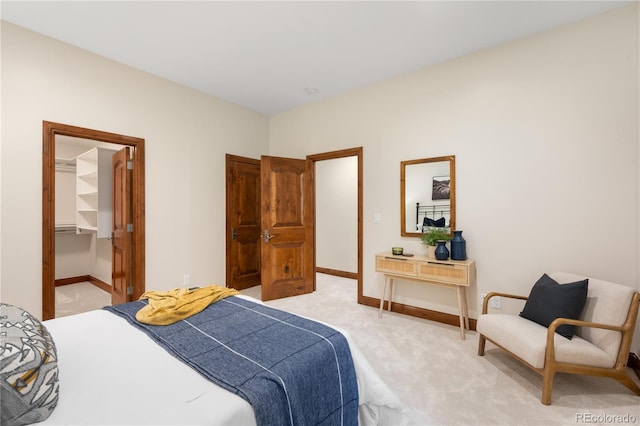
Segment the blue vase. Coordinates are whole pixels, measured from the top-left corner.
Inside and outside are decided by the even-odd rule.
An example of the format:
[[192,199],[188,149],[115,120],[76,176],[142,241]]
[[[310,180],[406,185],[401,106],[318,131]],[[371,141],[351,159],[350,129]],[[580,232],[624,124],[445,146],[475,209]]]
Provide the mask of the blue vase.
[[466,260],[467,256],[466,255],[466,240],[462,236],[462,231],[453,231],[454,234],[451,240],[451,260]]
[[437,242],[437,246],[435,250],[435,255],[437,260],[447,260],[449,257],[449,251],[446,246],[446,241],[444,240],[440,240]]

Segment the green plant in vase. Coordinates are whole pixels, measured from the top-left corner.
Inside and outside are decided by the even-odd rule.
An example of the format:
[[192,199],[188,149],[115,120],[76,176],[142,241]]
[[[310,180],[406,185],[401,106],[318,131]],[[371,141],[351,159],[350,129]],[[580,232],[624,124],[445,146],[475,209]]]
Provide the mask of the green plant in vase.
[[435,227],[426,227],[421,235],[421,241],[423,245],[427,246],[428,253],[428,257],[435,258],[435,250],[438,241],[449,241],[451,237],[449,230],[449,228]]

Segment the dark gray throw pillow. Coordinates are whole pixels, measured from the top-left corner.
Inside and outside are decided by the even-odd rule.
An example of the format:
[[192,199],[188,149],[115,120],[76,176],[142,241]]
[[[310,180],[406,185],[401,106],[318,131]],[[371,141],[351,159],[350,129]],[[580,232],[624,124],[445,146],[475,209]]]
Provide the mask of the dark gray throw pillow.
[[438,227],[445,227],[446,225],[446,219],[443,217],[439,219],[435,220],[427,217],[425,217],[423,221],[423,226]]
[[43,323],[19,307],[0,303],[0,385],[1,419],[0,424],[16,426],[40,422],[47,419],[57,405],[59,392],[58,379],[57,351],[53,340]]
[[[562,318],[579,319],[581,313],[586,302],[588,287],[588,279],[571,283],[559,284],[545,273],[535,284],[532,289],[520,316],[547,327],[557,318]],[[556,330],[557,333],[568,339],[572,339],[575,332],[575,326],[566,324],[559,326]]]

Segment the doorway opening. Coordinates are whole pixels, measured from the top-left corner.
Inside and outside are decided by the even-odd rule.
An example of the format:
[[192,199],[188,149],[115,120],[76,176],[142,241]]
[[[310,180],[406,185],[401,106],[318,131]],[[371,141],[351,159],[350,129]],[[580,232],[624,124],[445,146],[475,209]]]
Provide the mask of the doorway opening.
[[[43,243],[42,286],[42,320],[55,318],[55,298],[56,242],[55,234],[56,220],[56,180],[55,176],[56,162],[56,138],[70,137],[110,144],[127,152],[130,151],[130,184],[127,188],[131,195],[126,197],[127,210],[131,213],[127,215],[130,234],[126,239],[130,244],[125,261],[119,254],[112,269],[112,285],[112,298],[119,303],[139,298],[145,290],[145,260],[144,169],[144,139],[57,123],[43,121],[43,206],[42,239]],[[129,284],[124,293],[120,287],[124,276]],[[118,220],[122,215],[114,208],[115,215]],[[113,241],[114,247],[121,238],[117,237]],[[122,203],[116,197],[116,203]]]
[[57,318],[97,309],[112,303],[112,217],[113,183],[112,162],[113,154],[123,148],[119,145],[56,134],[55,141],[55,316]]
[[[364,189],[363,162],[363,147],[354,148],[341,150],[311,155],[307,156],[307,160],[313,161],[314,167],[314,173],[317,167],[317,163],[323,161],[340,159],[354,156],[357,160],[357,221],[357,261],[357,274],[343,271],[326,269],[320,269],[316,268],[316,272],[321,272],[327,274],[350,278],[357,280],[357,303],[364,304],[363,291],[363,193]],[[317,205],[313,209],[317,214]]]
[[[263,237],[260,225],[261,206],[267,202],[260,194],[260,177],[261,173],[260,160],[235,156],[227,154],[227,193],[226,266],[226,287],[244,289],[261,284],[261,258],[260,242]],[[306,161],[311,162],[315,174],[316,162],[339,159],[347,157],[356,157],[357,161],[357,233],[357,273],[323,268],[318,269],[315,265],[316,237],[317,230],[314,225],[312,238],[314,242],[313,273],[318,272],[350,278],[357,280],[358,296],[358,303],[363,303],[362,291],[363,269],[363,160],[363,148],[359,147],[307,156]],[[315,185],[311,185],[311,199],[315,200]],[[317,207],[314,203],[312,211],[316,212]]]

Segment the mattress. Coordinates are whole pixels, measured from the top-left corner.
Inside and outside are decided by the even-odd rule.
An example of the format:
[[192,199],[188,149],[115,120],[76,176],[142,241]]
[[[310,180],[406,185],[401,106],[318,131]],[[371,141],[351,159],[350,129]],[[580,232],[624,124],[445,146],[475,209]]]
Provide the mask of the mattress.
[[[242,398],[216,385],[171,355],[141,331],[133,327],[124,319],[104,310],[98,310],[43,322],[52,335],[57,348],[59,373],[59,398],[57,406],[48,419],[40,424],[53,425],[256,425],[252,406]],[[403,406],[370,365],[344,330],[339,330],[345,335],[350,347],[358,381],[359,403],[359,425],[406,424]]]

